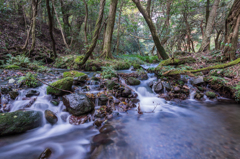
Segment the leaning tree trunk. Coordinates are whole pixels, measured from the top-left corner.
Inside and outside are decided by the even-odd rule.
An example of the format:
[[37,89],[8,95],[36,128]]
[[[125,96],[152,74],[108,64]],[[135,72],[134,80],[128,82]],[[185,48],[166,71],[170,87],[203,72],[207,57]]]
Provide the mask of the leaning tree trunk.
[[57,56],[55,46],[55,41],[53,35],[53,30],[52,32],[53,27],[52,22],[52,17],[49,4],[49,0],[46,0],[46,5],[48,14],[49,24],[49,33],[52,41],[52,45],[54,56],[55,59]]
[[234,60],[235,58],[236,48],[237,50],[238,37],[240,21],[240,0],[235,0],[228,16],[225,23],[225,39],[224,43],[227,44],[225,43],[231,44],[224,47],[224,53],[225,57],[226,57],[230,60]]
[[37,12],[38,4],[39,3],[38,0],[32,0],[32,29],[31,27],[32,31],[31,29],[32,39],[32,43],[29,53],[29,57],[34,50],[36,41],[35,33],[36,23]]
[[108,18],[106,31],[104,36],[105,36],[104,40],[103,51],[102,56],[106,58],[111,58],[109,59],[113,58],[111,51],[111,46],[113,30],[115,21],[116,10],[117,6],[118,0],[111,0],[111,2],[109,12]]
[[80,66],[83,66],[86,62],[92,53],[96,45],[99,34],[99,32],[101,25],[103,17],[105,2],[105,0],[101,0],[100,3],[99,14],[98,18],[96,22],[94,33],[94,37],[93,38],[90,46],[87,52],[86,53],[84,58],[80,64]]
[[160,42],[159,38],[157,34],[156,28],[153,23],[152,20],[145,9],[142,6],[139,0],[132,0],[136,5],[139,11],[140,11],[148,25],[150,30],[155,44],[157,49],[158,53],[164,60],[169,58],[169,57],[166,53],[164,48],[162,46]]
[[214,25],[215,18],[217,14],[217,11],[220,0],[215,0],[211,11],[209,16],[205,32],[203,38],[200,49],[199,48],[199,52],[205,51],[209,44],[210,39],[213,28],[213,23]]

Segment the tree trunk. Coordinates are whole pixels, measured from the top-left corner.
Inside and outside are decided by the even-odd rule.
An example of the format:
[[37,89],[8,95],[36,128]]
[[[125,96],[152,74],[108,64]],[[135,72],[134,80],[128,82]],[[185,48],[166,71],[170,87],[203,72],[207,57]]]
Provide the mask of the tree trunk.
[[103,53],[102,55],[103,57],[112,59],[113,57],[111,51],[111,46],[113,30],[115,21],[116,9],[118,1],[119,0],[111,0],[111,2],[109,12],[108,18],[106,31],[104,36],[105,36],[104,40]]
[[57,56],[55,46],[55,41],[53,36],[53,32],[52,29],[53,31],[52,19],[51,10],[49,4],[49,0],[46,0],[46,5],[48,14],[49,24],[49,33],[52,41],[52,45],[54,56],[55,59]]
[[84,58],[81,63],[80,66],[83,66],[86,62],[92,53],[96,45],[99,33],[99,29],[100,29],[103,17],[104,12],[105,0],[101,0],[100,3],[99,13],[98,18],[96,22],[94,33],[94,36],[92,40],[91,45],[86,53]]
[[[227,43],[229,44],[224,46],[224,53],[225,57],[226,57],[230,60],[234,60],[235,58],[236,48],[237,50],[238,37],[240,21],[240,2],[239,0],[235,0],[227,18],[225,24],[225,39],[224,43],[226,44]],[[229,46],[230,43],[232,45],[230,46]]]
[[123,3],[124,5],[123,1],[121,1],[120,10],[119,11],[118,22],[117,35],[117,54],[116,52],[117,56],[119,52],[120,36],[120,28],[121,18]]
[[60,28],[63,39],[63,41],[67,49],[69,49],[69,47],[66,41],[66,40],[62,27],[60,22],[58,16],[54,3],[54,0],[52,0],[53,8],[56,15],[57,20]]
[[84,31],[85,36],[85,40],[86,46],[88,44],[87,33],[87,28],[88,14],[88,6],[85,0],[83,0],[83,1],[85,5],[85,13],[86,11],[85,15],[84,24],[85,22]]
[[29,57],[34,50],[36,41],[35,33],[36,23],[37,12],[38,4],[38,0],[32,0],[32,32],[31,30],[32,38],[32,43],[29,53]]
[[71,27],[69,23],[69,16],[71,15],[65,12],[67,11],[71,8],[68,7],[68,4],[64,4],[64,0],[60,0],[61,9],[63,17],[62,16],[63,22],[63,32],[64,32],[67,44],[69,44],[70,40],[69,35],[70,37],[70,33]]
[[[207,0],[206,9],[206,27],[208,22],[210,11],[210,0]],[[210,40],[209,38],[207,43],[209,43],[208,48],[207,46],[207,50],[210,50]]]
[[220,0],[215,0],[211,11],[209,16],[208,21],[205,32],[203,38],[200,49],[199,48],[199,52],[205,51],[209,44],[210,39],[213,28],[213,26],[217,12],[218,7]]
[[191,39],[190,35],[191,37],[191,32],[189,24],[187,19],[188,19],[186,11],[185,13],[184,11],[183,15],[186,27],[187,33],[187,49],[189,53],[190,51],[191,46],[190,48],[191,43]]
[[221,34],[222,30],[218,30],[220,31],[217,31],[217,33],[215,41],[215,49],[218,50],[220,48],[219,43],[219,38]]
[[143,5],[141,5],[139,0],[132,0],[136,5],[139,11],[140,11],[148,25],[152,35],[153,39],[158,51],[158,54],[164,59],[168,59],[169,57],[166,53],[160,42],[159,38],[157,34],[156,29],[152,21],[152,20],[146,11],[142,6]]

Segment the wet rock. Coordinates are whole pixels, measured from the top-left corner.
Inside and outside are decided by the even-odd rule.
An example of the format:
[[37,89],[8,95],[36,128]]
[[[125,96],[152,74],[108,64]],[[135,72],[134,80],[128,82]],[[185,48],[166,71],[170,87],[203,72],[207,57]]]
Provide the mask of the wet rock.
[[58,119],[56,115],[50,110],[45,110],[45,117],[48,122],[53,125],[56,123],[57,123]]
[[199,91],[202,91],[206,90],[202,87],[199,86],[197,87]]
[[[55,82],[51,83],[51,85],[57,88],[64,90],[71,91],[71,90],[73,83],[73,78],[71,77],[68,77],[64,78]],[[66,94],[66,92],[59,90],[56,89],[49,86],[47,88],[47,94],[50,94],[58,96],[65,94]]]
[[152,87],[154,82],[152,81],[151,80],[148,84],[149,87],[151,88]]
[[107,80],[105,83],[107,88],[110,90],[112,90],[116,84],[115,82],[111,80]]
[[207,91],[206,94],[206,96],[210,98],[211,99],[215,98],[216,97],[216,93],[215,93],[211,91]]
[[12,92],[12,87],[10,86],[2,86],[0,89],[1,90],[1,94],[8,94],[11,90]]
[[41,154],[38,158],[39,159],[47,159],[51,156],[52,152],[49,148],[46,148]]
[[8,82],[9,84],[13,84],[15,81],[12,77]]
[[86,81],[88,77],[89,76],[85,74],[85,75],[77,77],[74,78],[74,82],[77,83],[86,82]]
[[170,82],[162,81],[163,88],[164,87],[165,87],[167,91],[171,91],[172,88],[170,84],[168,83]]
[[36,90],[29,90],[26,95],[26,97],[39,96],[40,92]]
[[49,105],[45,103],[38,103],[34,104],[34,107],[38,109],[44,110],[48,109]]
[[131,90],[127,88],[126,87],[122,93],[122,97],[127,97],[132,94]]
[[96,111],[95,115],[94,116],[98,118],[102,118],[106,116],[106,113],[102,113],[101,111]]
[[49,101],[55,106],[58,106],[59,105],[59,101],[57,100],[53,100]]
[[15,100],[16,98],[19,94],[17,91],[10,91],[9,94],[11,99]]
[[99,98],[99,105],[106,105],[108,101],[108,97],[104,94],[101,94]]
[[128,77],[130,78],[127,78],[126,82],[130,85],[139,85],[141,83],[139,79],[138,81],[138,79],[133,77]]
[[175,93],[177,93],[181,92],[181,89],[177,86],[176,85],[173,89]]
[[154,92],[159,93],[162,91],[163,87],[161,81],[159,82],[154,83],[153,88],[154,88]]
[[99,131],[100,133],[104,133],[105,134],[111,132],[115,130],[113,126],[111,125],[104,125]]
[[94,105],[86,95],[80,94],[71,94],[67,95],[64,95],[63,98],[63,103],[66,107],[69,112],[74,115],[77,116],[87,113],[93,110],[94,109]]
[[131,98],[130,101],[134,102],[132,103],[136,103],[140,102],[140,100],[135,98]]
[[193,80],[193,84],[195,85],[199,85],[203,83],[204,83],[204,81],[203,76],[200,76],[194,79]]
[[104,134],[97,134],[99,135],[95,135],[92,140],[94,141],[92,142],[96,145],[100,145],[103,144],[101,145],[106,145],[114,142],[110,139],[108,139],[108,135]]
[[98,81],[100,81],[98,80],[100,79],[95,76],[94,75],[91,79],[91,80]]
[[88,117],[86,115],[80,116],[75,116],[71,115],[69,119],[69,123],[73,125],[77,125],[84,124],[86,121],[87,123]]
[[198,99],[200,99],[205,95],[203,93],[196,93],[194,97],[194,98]]
[[95,120],[94,125],[97,125],[95,126],[100,127],[103,122],[104,121],[99,120]]
[[42,112],[38,111],[16,111],[18,112],[2,113],[1,112],[0,119],[0,136],[15,134],[26,132],[28,130],[41,126],[42,122]]

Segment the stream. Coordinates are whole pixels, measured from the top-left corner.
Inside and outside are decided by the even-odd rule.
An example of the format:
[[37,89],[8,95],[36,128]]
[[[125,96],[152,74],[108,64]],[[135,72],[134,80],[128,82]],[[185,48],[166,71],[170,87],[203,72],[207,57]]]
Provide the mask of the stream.
[[[236,104],[223,104],[208,100],[204,102],[200,102],[192,98],[192,92],[187,100],[177,102],[167,101],[157,96],[147,84],[156,79],[155,75],[148,72],[149,80],[141,80],[141,84],[136,86],[128,86],[138,94],[139,104],[144,114],[138,114],[137,109],[134,108],[126,112],[119,112],[118,116],[104,123],[113,126],[115,130],[107,135],[111,141],[110,143],[96,147],[91,155],[89,153],[92,149],[92,138],[100,132],[93,126],[93,122],[89,122],[81,125],[72,125],[68,122],[70,113],[64,111],[65,107],[61,101],[57,107],[50,103],[52,96],[46,94],[46,85],[36,88],[40,93],[35,103],[27,109],[44,111],[46,109],[53,111],[58,118],[58,123],[52,126],[43,119],[43,126],[19,135],[0,137],[0,159],[37,159],[46,148],[50,148],[52,151],[51,159],[86,159],[90,158],[103,159],[173,159],[177,158],[188,159],[201,159],[210,158],[237,159],[240,155],[240,107]],[[21,100],[29,89],[21,90],[20,94],[12,104],[11,112],[21,109],[21,106],[27,103],[27,100]],[[93,72],[86,72],[89,76],[93,76]],[[97,92],[93,86],[91,92]],[[125,74],[132,70],[124,70]]]

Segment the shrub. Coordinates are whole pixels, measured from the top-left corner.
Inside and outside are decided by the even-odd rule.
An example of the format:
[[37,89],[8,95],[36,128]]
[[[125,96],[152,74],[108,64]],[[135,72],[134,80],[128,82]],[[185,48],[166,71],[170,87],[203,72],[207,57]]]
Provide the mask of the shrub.
[[39,83],[37,79],[36,80],[37,76],[36,74],[33,74],[29,72],[24,76],[21,76],[18,81],[18,83],[20,83],[29,87],[33,87],[33,88],[37,87],[41,85],[41,83]]

